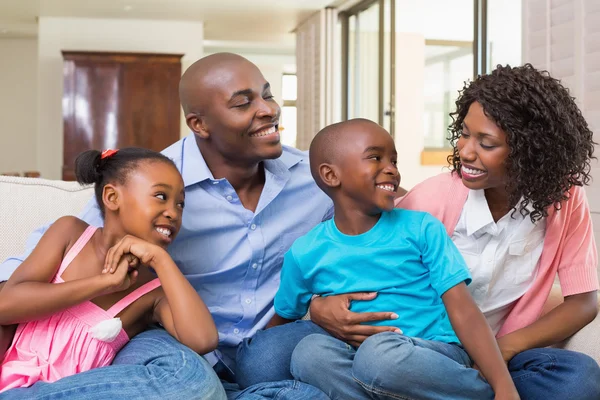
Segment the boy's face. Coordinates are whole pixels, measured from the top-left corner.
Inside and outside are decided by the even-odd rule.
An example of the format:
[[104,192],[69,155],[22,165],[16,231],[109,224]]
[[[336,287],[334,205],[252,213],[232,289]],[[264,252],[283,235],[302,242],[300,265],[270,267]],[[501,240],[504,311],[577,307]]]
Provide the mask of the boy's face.
[[149,242],[165,248],[176,238],[181,226],[184,203],[184,183],[178,170],[168,163],[159,161],[140,166],[128,174],[125,184],[120,187],[120,199],[119,210],[121,223],[126,233],[140,238]]
[[352,134],[348,135],[346,143],[339,156],[340,194],[345,204],[354,204],[360,210],[368,214],[374,214],[383,211],[391,211],[394,207],[394,201],[396,192],[400,183],[400,176],[397,166],[397,154],[394,142],[390,134],[377,124],[371,123],[364,123],[352,128]]

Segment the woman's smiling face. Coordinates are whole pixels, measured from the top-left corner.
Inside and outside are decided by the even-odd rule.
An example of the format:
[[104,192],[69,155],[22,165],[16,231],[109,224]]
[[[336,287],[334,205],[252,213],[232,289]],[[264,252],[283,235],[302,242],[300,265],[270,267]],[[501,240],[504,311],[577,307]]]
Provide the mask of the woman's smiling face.
[[463,131],[457,142],[457,146],[461,163],[460,175],[465,186],[472,190],[485,189],[505,189],[508,178],[507,174],[506,163],[510,150],[507,141],[506,133],[494,122],[486,116],[480,103],[474,101],[470,106],[468,112],[463,121]]

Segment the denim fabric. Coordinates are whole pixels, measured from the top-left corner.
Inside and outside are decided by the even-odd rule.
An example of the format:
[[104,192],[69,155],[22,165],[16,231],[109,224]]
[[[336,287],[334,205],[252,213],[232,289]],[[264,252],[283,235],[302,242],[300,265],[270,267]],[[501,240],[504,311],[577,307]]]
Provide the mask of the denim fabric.
[[300,341],[292,355],[291,370],[294,377],[321,389],[332,399],[428,399],[437,400],[466,399],[481,400],[494,398],[493,390],[477,371],[471,368],[472,361],[462,347],[458,345],[412,338],[392,332],[385,332],[367,338],[358,349],[328,335],[312,334]]
[[95,369],[68,377],[53,383],[39,382],[28,388],[14,389],[1,394],[0,399],[4,400],[19,399],[37,400],[66,399],[104,400],[109,399],[145,399],[178,400],[182,399],[223,400],[227,398],[224,390],[217,376],[209,364],[200,356],[177,341],[163,329],[153,329],[135,336],[117,355],[112,366]]
[[310,321],[301,320],[265,330],[259,331],[251,338],[247,338],[237,347],[235,379],[241,388],[246,388],[261,383],[295,379],[290,372],[290,364],[293,351],[297,344],[305,337],[311,334],[327,334],[325,330]]
[[264,400],[268,399],[279,400],[330,400],[321,390],[307,384],[292,380],[261,383],[253,385],[243,390],[240,389],[238,385],[224,381],[223,385],[226,391],[228,400]]
[[522,399],[527,400],[549,400],[553,399],[570,400],[600,400],[600,368],[594,359],[584,354],[563,349],[547,348],[540,348],[525,351],[517,355],[509,362],[508,367],[516,387]]

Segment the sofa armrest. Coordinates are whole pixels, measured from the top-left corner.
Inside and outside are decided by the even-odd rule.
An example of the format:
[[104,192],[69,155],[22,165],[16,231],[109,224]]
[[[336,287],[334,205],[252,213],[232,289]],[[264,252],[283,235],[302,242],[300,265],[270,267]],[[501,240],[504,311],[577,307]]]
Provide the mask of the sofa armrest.
[[600,333],[600,313],[593,321],[574,335],[554,347],[585,353],[594,359],[600,364],[600,340],[598,340]]

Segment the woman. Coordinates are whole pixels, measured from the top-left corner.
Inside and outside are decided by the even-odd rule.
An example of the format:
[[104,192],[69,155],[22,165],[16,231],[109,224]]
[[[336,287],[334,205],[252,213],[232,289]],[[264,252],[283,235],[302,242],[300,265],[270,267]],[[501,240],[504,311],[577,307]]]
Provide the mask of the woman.
[[[588,204],[582,186],[590,182],[590,164],[594,148],[593,135],[573,99],[559,81],[529,65],[514,68],[498,66],[491,74],[479,77],[465,86],[456,102],[457,109],[450,127],[453,153],[449,158],[451,172],[434,177],[418,185],[396,203],[398,207],[428,211],[441,220],[466,261],[473,277],[469,290],[497,336],[499,346],[521,397],[525,399],[551,398],[572,399],[600,399],[600,369],[595,361],[586,355],[561,349],[547,348],[574,334],[594,319],[597,313],[597,257]],[[348,295],[314,299],[311,308],[312,319],[331,333],[347,341],[361,342],[368,333],[347,310]],[[335,382],[336,376],[324,376],[324,368],[310,370],[307,356],[311,351],[311,343],[302,340],[293,352],[292,372],[318,388],[320,382]],[[542,311],[557,273],[565,301],[542,317]],[[373,367],[371,376],[360,377],[372,387],[374,395],[386,398],[385,387],[377,377],[378,369]],[[335,363],[334,354],[323,352],[312,357],[312,364]],[[370,299],[368,295],[356,295],[352,298]]]

